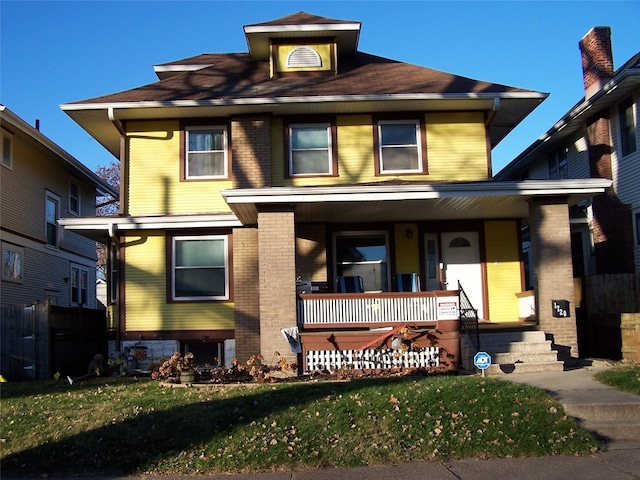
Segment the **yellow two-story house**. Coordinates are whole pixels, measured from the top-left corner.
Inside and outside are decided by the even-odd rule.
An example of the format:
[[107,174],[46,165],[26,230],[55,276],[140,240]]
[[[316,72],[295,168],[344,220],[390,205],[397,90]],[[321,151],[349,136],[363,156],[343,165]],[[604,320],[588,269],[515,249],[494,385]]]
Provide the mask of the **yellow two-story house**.
[[103,239],[111,244],[114,291],[111,307],[118,319],[118,348],[142,343],[157,356],[175,349],[193,351],[199,361],[226,363],[261,353],[267,361],[279,354],[299,363],[301,371],[348,365],[363,369],[396,366],[454,369],[460,364],[460,325],[514,323],[524,318],[518,296],[524,291],[525,265],[520,254],[520,230],[526,223],[536,234],[532,269],[536,270],[536,325],[555,334],[557,342],[575,348],[575,326],[552,310],[551,300],[562,299],[569,310],[573,297],[568,206],[604,190],[603,180],[571,181],[493,182],[490,151],[546,97],[545,93],[475,80],[358,51],[361,23],[298,13],[275,20],[243,27],[249,52],[201,55],[153,67],[159,80],[139,88],[63,105],[63,110],[121,161],[121,213],[118,217],[63,220],[65,228]]

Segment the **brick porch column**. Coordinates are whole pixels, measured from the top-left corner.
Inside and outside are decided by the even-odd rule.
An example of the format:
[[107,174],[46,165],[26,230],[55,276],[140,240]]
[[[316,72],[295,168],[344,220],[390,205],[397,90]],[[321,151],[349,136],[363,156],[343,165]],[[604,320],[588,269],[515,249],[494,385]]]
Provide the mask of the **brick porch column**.
[[[536,311],[538,319],[538,328],[553,336],[554,344],[553,348],[559,351],[559,359],[565,360],[571,357],[578,358],[577,330],[574,300],[574,287],[572,267],[570,225],[567,198],[556,198],[533,199],[529,205],[529,214],[536,299]],[[553,317],[552,300],[568,300],[570,305],[568,318]]]
[[257,276],[258,268],[258,228],[235,228],[233,232],[233,258],[234,280],[235,347],[237,360],[243,364],[252,356],[260,354],[259,283]]
[[295,240],[294,217],[294,212],[290,210],[272,209],[258,212],[258,245],[259,267],[260,342],[261,352],[266,362],[271,362],[276,351],[286,358],[290,362],[297,362],[297,355],[291,352],[289,345],[281,333],[282,328],[296,326]]

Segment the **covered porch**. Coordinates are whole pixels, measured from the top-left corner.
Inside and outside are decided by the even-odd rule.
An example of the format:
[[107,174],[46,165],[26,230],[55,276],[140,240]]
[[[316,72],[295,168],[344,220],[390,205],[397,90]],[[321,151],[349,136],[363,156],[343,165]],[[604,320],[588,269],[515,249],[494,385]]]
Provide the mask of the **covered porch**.
[[[568,207],[604,190],[606,181],[589,179],[584,180],[418,184],[410,183],[330,187],[283,187],[227,190],[222,194],[242,224],[254,227],[254,233],[244,239],[258,242],[256,265],[260,276],[256,294],[245,300],[254,302],[256,326],[260,333],[261,351],[289,351],[289,345],[281,332],[294,326],[299,330],[300,350],[290,354],[291,360],[299,362],[305,371],[321,368],[378,368],[417,366],[457,369],[460,363],[460,332],[464,310],[476,310],[483,321],[493,323],[495,319],[487,314],[497,292],[504,297],[512,297],[516,306],[508,322],[518,322],[521,317],[516,296],[524,291],[523,261],[517,232],[509,236],[510,265],[517,264],[517,283],[501,283],[499,254],[504,248],[499,229],[489,232],[487,223],[500,222],[517,228],[528,224],[532,233],[533,264],[528,266],[536,273],[534,316],[538,330],[550,330],[577,355],[573,302]],[[406,224],[419,241],[414,247],[419,256],[413,267],[423,278],[421,292],[393,292],[391,288],[374,286],[361,293],[338,293],[335,283],[343,265],[336,251],[338,238],[357,232],[388,232],[387,279],[401,271],[403,249],[409,244],[403,235]],[[458,291],[446,274],[435,286],[427,284],[428,239],[458,241],[457,230],[476,232],[481,255],[474,263],[480,283],[468,307],[461,308]],[[560,324],[551,310],[552,299],[567,300],[570,310]],[[311,272],[311,288],[304,293],[295,288],[301,272]],[[236,312],[244,307],[236,296]],[[242,344],[241,333],[236,330],[238,344]],[[439,263],[440,271],[449,267]]]

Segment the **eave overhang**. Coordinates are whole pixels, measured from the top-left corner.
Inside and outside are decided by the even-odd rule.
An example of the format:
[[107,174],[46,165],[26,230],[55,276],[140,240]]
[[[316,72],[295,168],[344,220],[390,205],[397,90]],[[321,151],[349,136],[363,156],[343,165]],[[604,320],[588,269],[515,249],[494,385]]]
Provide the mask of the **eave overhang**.
[[133,234],[146,231],[215,228],[230,228],[242,226],[242,224],[234,214],[209,214],[207,215],[182,215],[114,217],[72,217],[59,219],[58,223],[66,230],[73,232],[101,243],[106,243],[109,238],[113,238],[117,232],[121,232]]
[[549,129],[493,177],[498,180],[505,180],[518,177],[520,173],[545,154],[563,143],[585,127],[588,118],[600,111],[608,109],[624,99],[640,86],[640,52],[628,61],[610,81],[605,84],[603,88],[590,97],[582,99]]
[[244,114],[294,115],[299,114],[351,114],[377,112],[424,111],[479,111],[487,113],[489,135],[492,149],[517,125],[547,97],[547,93],[531,92],[508,92],[504,93],[492,93],[440,94],[430,93],[375,95],[335,95],[323,96],[221,99],[160,102],[79,103],[61,105],[61,109],[109,151],[114,157],[119,158],[120,134],[115,118],[120,122],[131,120],[148,120],[219,117]]
[[536,198],[563,197],[570,207],[604,191],[612,184],[608,179],[582,179],[578,180],[559,180],[500,182],[488,181],[482,182],[416,185],[372,185],[321,187],[279,187],[252,189],[230,189],[221,192],[228,205],[243,224],[250,225],[258,223],[258,212],[263,209],[288,208],[295,211],[296,222],[317,222],[354,223],[388,221],[429,221],[487,219],[529,219],[529,201]]

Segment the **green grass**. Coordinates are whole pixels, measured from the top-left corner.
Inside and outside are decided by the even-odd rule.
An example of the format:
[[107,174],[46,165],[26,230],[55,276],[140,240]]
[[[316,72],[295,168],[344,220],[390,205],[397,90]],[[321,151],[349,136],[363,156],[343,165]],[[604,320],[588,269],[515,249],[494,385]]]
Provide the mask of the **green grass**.
[[1,471],[5,476],[186,474],[296,470],[329,467],[348,467],[429,460],[533,456],[589,453],[600,447],[596,440],[565,415],[562,406],[539,389],[496,379],[467,376],[411,377],[354,380],[347,382],[304,382],[283,384],[195,388],[167,388],[154,381],[114,378],[97,379],[72,386],[62,383],[2,384],[1,447]]
[[597,380],[601,382],[615,387],[621,390],[640,395],[640,366],[621,365],[597,373],[594,377]]

